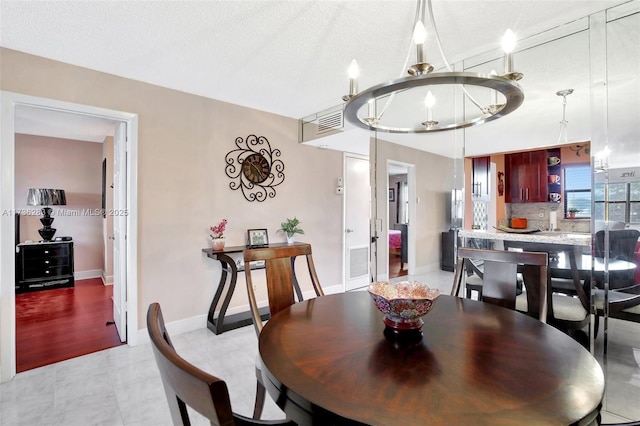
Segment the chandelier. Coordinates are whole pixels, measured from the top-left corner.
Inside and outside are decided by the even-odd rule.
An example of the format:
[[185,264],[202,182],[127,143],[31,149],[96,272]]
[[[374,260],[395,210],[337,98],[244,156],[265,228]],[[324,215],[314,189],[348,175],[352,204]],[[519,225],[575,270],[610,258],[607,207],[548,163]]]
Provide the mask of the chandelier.
[[[429,18],[441,56],[446,66],[447,72],[433,72],[434,67],[425,61],[424,45],[427,35],[423,22],[426,11],[425,0],[418,0],[413,29],[413,42],[416,47],[416,62],[406,70],[409,75],[375,85],[359,93],[357,91],[358,64],[354,58],[348,70],[350,82],[349,93],[342,98],[346,103],[344,107],[344,116],[350,123],[365,129],[393,133],[426,133],[458,129],[481,124],[503,117],[514,111],[522,104],[524,97],[523,91],[517,82],[524,75],[513,70],[513,54],[516,38],[512,31],[508,29],[501,43],[504,51],[504,73],[499,75],[493,71],[489,73],[455,72],[447,60],[442,49],[432,10],[431,0],[428,0]],[[443,85],[451,85],[460,88],[476,110],[461,119],[439,117],[438,102],[431,90]],[[409,91],[419,91],[412,96],[421,96],[424,100],[424,119],[418,120],[407,118],[407,114],[389,114],[388,110],[395,97],[402,98],[402,102],[413,105],[408,108],[415,109],[415,102],[404,101]],[[479,88],[482,93],[485,103],[478,101],[476,97],[480,98]],[[474,97],[468,90],[474,90]]]

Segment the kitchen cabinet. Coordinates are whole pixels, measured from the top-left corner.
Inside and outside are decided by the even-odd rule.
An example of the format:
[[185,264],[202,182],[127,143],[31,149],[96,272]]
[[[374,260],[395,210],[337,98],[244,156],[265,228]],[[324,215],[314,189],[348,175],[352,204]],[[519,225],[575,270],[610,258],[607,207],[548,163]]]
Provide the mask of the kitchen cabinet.
[[505,202],[512,203],[541,202],[548,202],[548,167],[547,150],[539,150],[509,154],[505,154],[505,183],[506,187],[505,194]]
[[473,158],[472,167],[472,174],[473,178],[472,187],[472,195],[475,197],[488,197],[489,193],[490,164],[490,157],[481,157]]
[[74,274],[73,241],[63,242],[18,243],[16,257],[16,293],[60,287],[74,287]]

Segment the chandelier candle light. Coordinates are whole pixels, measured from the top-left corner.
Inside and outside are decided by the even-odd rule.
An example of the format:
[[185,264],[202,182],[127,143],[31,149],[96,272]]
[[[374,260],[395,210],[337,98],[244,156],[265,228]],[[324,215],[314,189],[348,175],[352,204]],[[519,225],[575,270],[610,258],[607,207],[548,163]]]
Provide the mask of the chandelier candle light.
[[[513,53],[516,43],[516,35],[508,29],[502,41],[504,53],[504,74],[500,76],[495,73],[453,72],[442,50],[431,7],[431,0],[428,0],[429,16],[442,57],[448,71],[442,72],[432,72],[435,67],[425,61],[425,42],[427,38],[427,32],[423,23],[419,18],[421,9],[424,16],[427,5],[424,0],[418,0],[417,12],[413,32],[413,42],[416,46],[416,62],[407,71],[409,75],[373,86],[359,93],[357,91],[358,64],[354,58],[348,68],[349,82],[349,94],[342,97],[345,102],[344,113],[346,119],[357,126],[369,130],[393,133],[421,133],[452,130],[482,124],[502,117],[514,111],[523,103],[524,94],[517,82],[524,74],[513,71]],[[448,121],[440,122],[433,119],[436,98],[429,89],[424,102],[427,110],[427,120],[417,123],[389,124],[383,122],[383,116],[396,94],[424,86],[428,86],[449,85],[460,86],[465,95],[478,109],[477,115],[458,121]],[[482,105],[473,98],[464,86],[471,86],[490,90],[490,105]],[[374,114],[373,103],[383,98],[388,98],[380,114]],[[360,108],[369,103],[368,116],[358,116]],[[498,92],[504,96],[504,103],[498,103]],[[400,117],[406,114],[395,114]]]

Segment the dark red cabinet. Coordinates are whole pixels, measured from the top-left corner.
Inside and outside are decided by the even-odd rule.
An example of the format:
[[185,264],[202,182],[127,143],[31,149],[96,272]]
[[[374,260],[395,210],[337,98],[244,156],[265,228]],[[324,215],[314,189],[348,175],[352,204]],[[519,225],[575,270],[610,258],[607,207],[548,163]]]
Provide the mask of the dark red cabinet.
[[473,178],[472,189],[472,195],[476,197],[483,197],[489,195],[490,161],[490,157],[481,157],[473,158],[472,168],[473,166],[472,174]]
[[548,202],[548,191],[547,150],[534,151],[515,153],[505,155],[505,177],[506,181],[505,202],[513,203],[536,202]]

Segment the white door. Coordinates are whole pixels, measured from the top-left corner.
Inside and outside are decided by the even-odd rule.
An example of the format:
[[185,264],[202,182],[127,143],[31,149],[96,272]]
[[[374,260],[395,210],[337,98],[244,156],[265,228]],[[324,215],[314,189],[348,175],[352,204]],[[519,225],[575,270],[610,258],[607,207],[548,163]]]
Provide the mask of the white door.
[[127,210],[127,156],[126,123],[121,122],[116,125],[114,140],[114,184],[113,211],[106,214],[113,214],[113,237],[114,241],[113,248],[114,275],[113,294],[113,311],[115,326],[122,342],[127,341],[126,328],[127,285],[126,278],[126,228],[128,211]]
[[351,290],[367,286],[370,281],[370,249],[371,245],[370,222],[371,197],[369,160],[362,157],[357,157],[345,154],[345,179],[344,183],[345,233],[344,244],[345,262],[345,290]]

